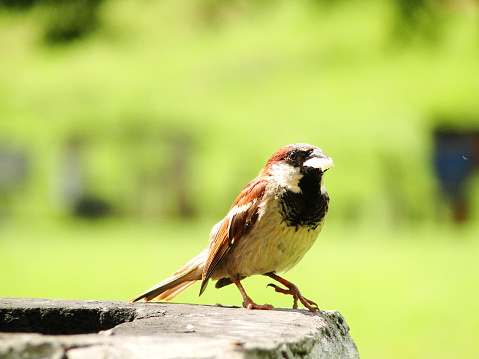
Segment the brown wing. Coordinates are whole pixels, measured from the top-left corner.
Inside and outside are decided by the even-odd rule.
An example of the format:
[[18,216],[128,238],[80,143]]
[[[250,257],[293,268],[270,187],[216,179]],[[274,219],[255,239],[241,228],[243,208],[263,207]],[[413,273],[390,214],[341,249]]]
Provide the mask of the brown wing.
[[228,214],[223,221],[211,244],[209,257],[203,270],[202,281],[200,292],[200,296],[205,289],[209,279],[213,273],[231,249],[245,234],[249,232],[256,222],[258,218],[258,211],[261,200],[263,198],[266,185],[266,181],[262,181],[252,180],[241,192],[233,204]]

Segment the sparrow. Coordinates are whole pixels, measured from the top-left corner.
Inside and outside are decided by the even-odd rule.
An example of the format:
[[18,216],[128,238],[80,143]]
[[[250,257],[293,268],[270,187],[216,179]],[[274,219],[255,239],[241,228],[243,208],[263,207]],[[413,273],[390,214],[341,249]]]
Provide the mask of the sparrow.
[[276,274],[289,270],[297,264],[314,243],[323,226],[329,203],[329,197],[323,182],[323,174],[333,166],[333,161],[319,148],[303,142],[282,147],[270,157],[265,166],[253,180],[246,185],[235,200],[226,216],[212,228],[208,246],[199,254],[166,279],[130,301],[170,300],[182,291],[197,281],[201,281],[199,296],[204,292],[210,279],[216,281],[215,287],[219,288],[234,283],[243,297],[243,307],[250,309],[274,309],[270,304],[257,305],[246,293],[240,281],[252,275],[264,275],[269,277],[283,285],[269,284],[278,293],[293,295],[293,309],[298,309],[298,300],[308,309],[313,312],[318,310],[317,304],[303,296],[297,286]]

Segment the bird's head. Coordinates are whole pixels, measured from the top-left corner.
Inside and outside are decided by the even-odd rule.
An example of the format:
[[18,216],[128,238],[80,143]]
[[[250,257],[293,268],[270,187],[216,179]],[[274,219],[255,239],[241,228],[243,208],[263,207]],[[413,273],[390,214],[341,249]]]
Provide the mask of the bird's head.
[[304,143],[299,143],[286,146],[281,148],[270,157],[264,170],[276,181],[282,186],[294,192],[300,192],[299,182],[304,176],[308,177],[312,176],[317,177],[320,182],[322,174],[332,167],[333,163],[332,159],[325,155],[320,148]]

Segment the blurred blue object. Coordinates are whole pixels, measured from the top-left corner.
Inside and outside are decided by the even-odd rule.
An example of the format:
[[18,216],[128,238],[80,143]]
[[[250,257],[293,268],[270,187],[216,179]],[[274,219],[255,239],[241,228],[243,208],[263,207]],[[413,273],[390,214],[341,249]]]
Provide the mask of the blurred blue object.
[[434,163],[437,177],[440,183],[442,193],[451,204],[453,208],[453,212],[454,220],[458,222],[465,221],[469,216],[468,202],[469,204],[468,181],[472,174],[476,171],[479,166],[479,131],[460,131],[450,128],[437,128],[434,134]]

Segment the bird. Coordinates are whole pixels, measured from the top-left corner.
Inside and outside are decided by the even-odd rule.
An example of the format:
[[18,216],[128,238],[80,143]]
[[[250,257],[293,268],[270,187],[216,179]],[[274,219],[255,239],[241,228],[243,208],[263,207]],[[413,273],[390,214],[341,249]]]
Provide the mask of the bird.
[[260,170],[258,176],[246,185],[233,203],[226,216],[212,228],[208,244],[205,249],[166,279],[129,301],[171,300],[178,294],[196,282],[201,281],[199,296],[204,292],[210,279],[216,281],[215,287],[220,288],[234,283],[243,297],[243,308],[264,310],[275,309],[271,304],[256,304],[247,294],[241,282],[245,278],[255,275],[266,275],[283,286],[271,283],[267,285],[279,293],[293,295],[293,309],[298,309],[298,300],[311,312],[319,311],[317,303],[303,296],[296,285],[277,274],[293,268],[311,247],[321,231],[329,205],[329,196],[323,181],[323,174],[333,166],[333,160],[324,154],[320,148],[306,143],[297,143],[282,147],[270,157],[264,168]]

